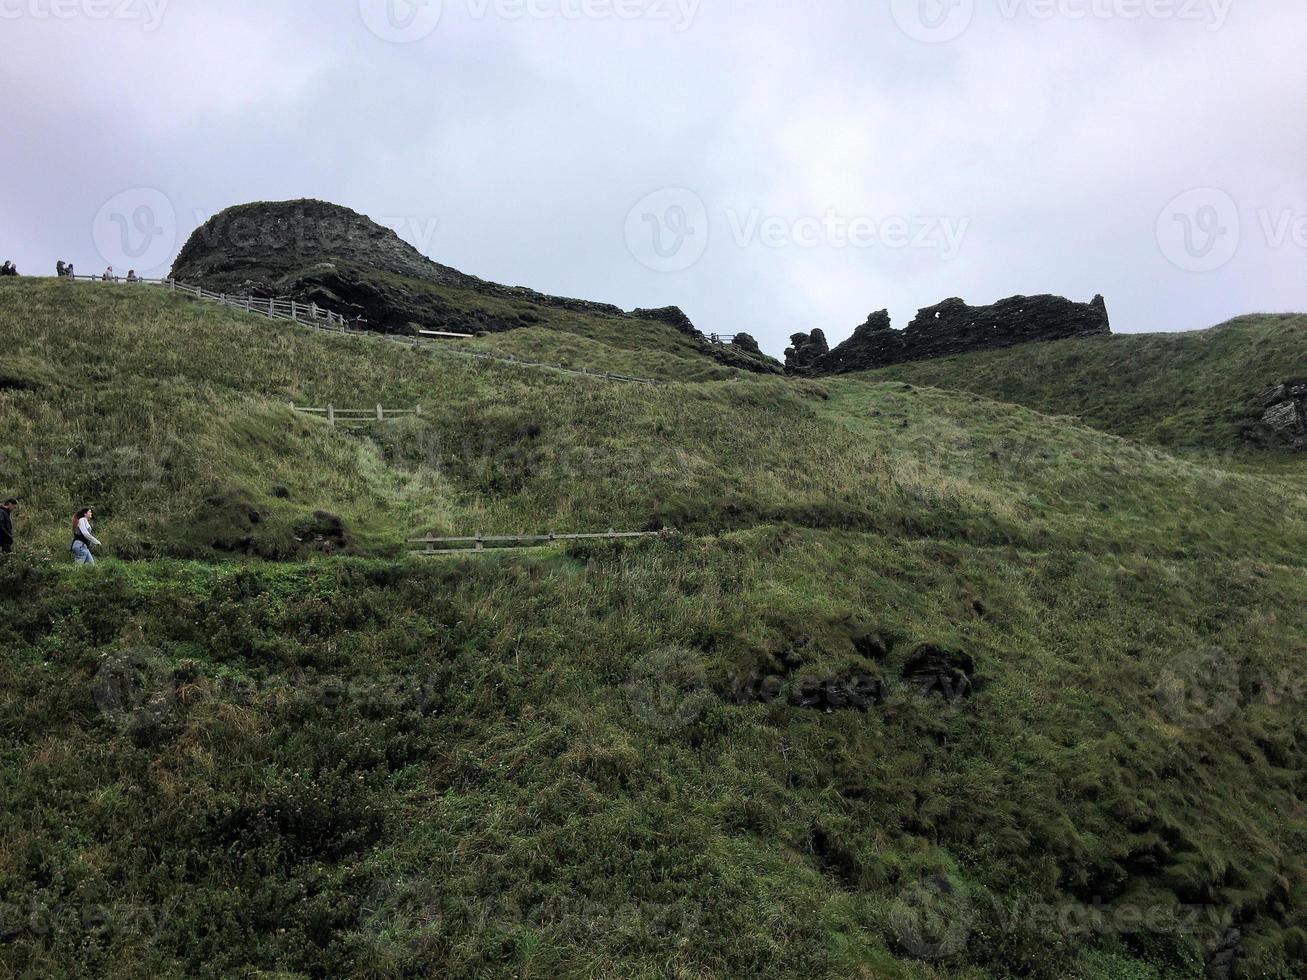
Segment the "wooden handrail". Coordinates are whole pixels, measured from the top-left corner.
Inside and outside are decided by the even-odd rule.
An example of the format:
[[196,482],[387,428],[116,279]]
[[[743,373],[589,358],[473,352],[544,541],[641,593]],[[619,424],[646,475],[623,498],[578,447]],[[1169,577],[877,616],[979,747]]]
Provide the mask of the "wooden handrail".
[[[274,320],[287,320],[350,336],[381,338],[394,342],[418,344],[419,336],[413,336],[408,340],[391,335],[352,328],[350,324],[367,323],[363,318],[348,319],[342,314],[320,308],[315,303],[303,304],[293,298],[267,298],[251,296],[234,296],[216,292],[173,279],[150,279],[139,277],[132,283],[139,282],[215,302]],[[444,353],[531,368],[539,368],[575,375],[649,386],[664,384],[657,380],[539,362],[503,355],[428,344],[427,349],[439,349]],[[475,339],[474,335],[439,331],[419,331],[420,335],[459,340]],[[99,282],[105,281],[98,275],[74,275],[72,279]],[[114,279],[107,282],[126,283],[125,279]]]
[[[553,543],[569,541],[604,540],[624,540],[672,536],[676,532],[670,528],[662,531],[646,532],[618,532],[553,534],[541,535],[477,535],[469,537],[426,537],[409,539],[408,544],[424,545],[424,548],[410,550],[411,555],[436,555],[444,553],[467,551],[507,550],[543,547]],[[436,545],[456,547],[436,547]]]

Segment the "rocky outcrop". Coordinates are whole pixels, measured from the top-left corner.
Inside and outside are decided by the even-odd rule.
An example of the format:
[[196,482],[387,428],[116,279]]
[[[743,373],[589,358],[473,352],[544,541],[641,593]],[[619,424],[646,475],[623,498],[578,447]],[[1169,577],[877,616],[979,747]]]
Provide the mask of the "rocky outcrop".
[[657,321],[674,327],[686,335],[699,339],[706,339],[702,333],[679,307],[672,306],[658,309],[636,309],[630,315],[636,318]]
[[1299,451],[1307,451],[1307,380],[1298,380],[1283,383],[1269,390],[1258,399],[1259,405],[1264,411],[1261,422]]
[[754,339],[749,334],[738,334],[731,345],[712,344],[681,309],[674,306],[653,310],[637,309],[631,313],[630,317],[658,321],[674,327],[695,341],[704,354],[726,366],[757,373],[772,374],[782,374],[784,370],[780,362],[763,353]]
[[1104,299],[1098,295],[1088,305],[1052,295],[1015,296],[988,306],[972,307],[956,297],[920,311],[906,330],[893,330],[887,310],[872,314],[847,341],[827,353],[813,357],[812,335],[796,335],[792,362],[787,351],[787,368],[798,374],[834,374],[873,369],[887,365],[1041,341],[1110,334],[1110,323]]
[[242,205],[222,211],[195,232],[181,251],[171,273],[174,278],[219,292],[260,297],[292,297],[366,322],[367,328],[381,332],[411,334],[423,329],[470,333],[493,333],[534,326],[564,325],[570,312],[612,319],[616,329],[637,319],[665,323],[694,340],[705,356],[750,371],[781,372],[780,363],[756,350],[724,351],[715,348],[680,309],[673,307],[627,313],[614,305],[543,294],[530,289],[491,283],[428,259],[391,230],[350,209],[314,199]]
[[[222,211],[194,232],[179,254],[171,273],[174,278],[217,291],[258,296],[290,296],[367,320],[369,327],[386,332],[408,332],[412,324],[422,328],[498,332],[541,321],[533,306],[623,317],[623,311],[613,305],[545,295],[533,290],[490,283],[428,259],[391,230],[350,209],[322,201],[300,200],[242,205]],[[455,302],[449,290],[499,302]]]
[[798,374],[822,373],[815,370],[816,366],[829,355],[830,351],[826,337],[821,329],[815,329],[810,333],[797,333],[791,336],[791,347],[785,351],[785,364],[788,372]]

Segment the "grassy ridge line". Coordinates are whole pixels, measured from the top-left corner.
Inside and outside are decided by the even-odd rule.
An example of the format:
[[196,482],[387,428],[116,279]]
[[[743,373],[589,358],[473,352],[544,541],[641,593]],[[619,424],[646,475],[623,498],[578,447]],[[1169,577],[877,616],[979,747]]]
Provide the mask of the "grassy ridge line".
[[[308,332],[159,295],[23,282],[0,287],[0,337],[7,349],[0,418],[13,439],[2,449],[9,479],[25,500],[23,541],[59,556],[68,512],[86,502],[100,505],[105,537],[123,557],[304,557],[319,546],[315,512],[328,511],[343,520],[342,548],[364,554],[397,554],[408,537],[478,530],[488,533],[672,526],[699,534],[775,523],[962,540],[999,547],[1145,553],[1178,557],[1243,556],[1292,565],[1307,551],[1307,501],[1299,484],[1256,472],[1205,466],[982,398],[841,379],[826,385],[762,378],[661,389],[589,384],[568,376],[427,358],[393,345],[371,345],[365,357],[351,338]],[[290,412],[286,404],[347,404],[359,400],[424,405],[424,415],[349,434]]]
[[[1179,333],[1122,335],[1064,340],[888,367],[857,376],[872,381],[892,380],[976,393],[1062,415],[1077,415],[1096,428],[1174,449],[1209,453],[1284,452],[1260,424],[1261,411],[1254,403],[1255,397],[1287,378],[1307,375],[1307,316],[1300,314],[1244,316],[1208,330]],[[1301,460],[1281,460],[1291,467]]]
[[562,353],[567,364],[665,380],[723,380],[743,373],[712,360],[694,340],[674,327],[659,321],[562,308],[516,296],[500,296],[400,277],[388,273],[358,269],[359,274],[423,296],[466,326],[466,312],[480,312],[520,324],[516,329],[489,334],[468,346],[501,354],[557,360]]

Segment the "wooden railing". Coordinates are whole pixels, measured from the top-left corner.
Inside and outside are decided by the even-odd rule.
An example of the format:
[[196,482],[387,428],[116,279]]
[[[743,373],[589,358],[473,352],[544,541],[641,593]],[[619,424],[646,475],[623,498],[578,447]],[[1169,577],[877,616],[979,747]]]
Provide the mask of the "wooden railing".
[[[311,326],[316,329],[373,339],[379,338],[416,348],[420,345],[420,336],[408,336],[360,329],[367,321],[361,317],[350,319],[312,303],[305,303],[289,298],[268,298],[234,295],[212,291],[171,279],[123,278],[105,279],[101,276],[75,275],[72,279],[133,285],[139,283],[146,284],[203,300],[218,302],[228,307],[278,320],[291,321]],[[460,349],[433,342],[424,342],[420,346],[452,355],[617,382],[655,386],[665,383],[657,380],[533,361],[506,355]],[[472,334],[457,334],[435,331],[420,331],[423,336],[453,339],[474,339]]]
[[329,405],[324,408],[317,408],[298,406],[292,401],[289,407],[294,411],[307,414],[324,416],[331,425],[342,424],[361,424],[375,421],[382,422],[408,416],[421,416],[421,405],[410,409],[387,409],[379,404],[371,409],[344,409]]
[[133,279],[116,276],[108,278],[103,274],[99,276],[74,275],[69,279],[125,285],[145,284],[205,300],[216,302],[229,307],[275,319],[343,329],[348,325],[367,322],[360,318],[348,319],[341,314],[320,307],[315,303],[305,303],[292,298],[270,298],[229,294],[206,289],[172,279],[155,279],[140,277]]
[[547,547],[554,543],[571,541],[622,540],[672,536],[675,532],[668,529],[654,532],[619,532],[612,530],[602,533],[557,534],[537,535],[477,535],[470,537],[427,537],[410,539],[409,544],[425,546],[409,552],[414,555],[436,555],[454,552],[516,550]]
[[293,298],[268,298],[231,295],[208,290],[169,279],[159,284],[171,292],[178,292],[201,299],[218,302],[228,307],[262,315],[272,319],[285,320],[344,329],[348,324],[365,322],[360,319],[349,320],[341,314],[320,307],[315,303],[304,303]]

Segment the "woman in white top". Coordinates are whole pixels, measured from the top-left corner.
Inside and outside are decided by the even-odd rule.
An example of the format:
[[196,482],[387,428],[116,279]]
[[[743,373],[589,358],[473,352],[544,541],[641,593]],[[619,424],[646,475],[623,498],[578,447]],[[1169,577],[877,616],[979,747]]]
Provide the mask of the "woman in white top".
[[101,543],[92,533],[91,522],[94,516],[92,508],[86,508],[77,512],[73,520],[73,540],[70,546],[70,550],[76,563],[80,565],[92,565],[97,562],[91,551],[92,546],[100,547]]

